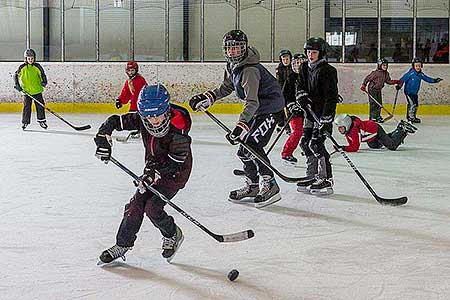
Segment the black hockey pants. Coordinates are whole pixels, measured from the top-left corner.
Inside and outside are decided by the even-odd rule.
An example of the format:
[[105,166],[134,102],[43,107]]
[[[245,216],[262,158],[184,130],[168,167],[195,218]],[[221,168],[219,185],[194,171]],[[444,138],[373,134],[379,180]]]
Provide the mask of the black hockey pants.
[[[148,190],[143,194],[141,194],[138,189],[127,205],[125,205],[124,215],[116,237],[116,245],[124,247],[133,247],[142,223],[145,213],[154,226],[158,228],[163,236],[170,238],[176,233],[176,226],[173,217],[169,216],[164,210],[165,202]],[[160,186],[156,183],[152,186],[169,199],[172,199],[179,190],[171,190],[166,187]]]
[[[32,102],[36,102],[29,97],[29,96],[25,95],[24,98],[23,103],[24,105],[22,115],[22,123],[25,124],[30,124],[31,120],[32,104]],[[45,112],[45,111],[44,107],[37,103],[35,103],[35,106],[37,114],[37,120],[38,122],[42,121],[46,121]],[[44,100],[41,93],[32,96],[41,103],[45,105]]]
[[384,146],[388,149],[394,151],[398,148],[406,137],[407,133],[403,130],[399,128],[388,134],[386,133],[382,127],[382,126],[378,125],[377,134],[377,138],[373,141],[367,143],[370,148],[374,148],[376,149],[380,148]]
[[[249,132],[245,138],[245,143],[268,162],[271,163],[265,151],[264,148],[268,143],[275,128],[275,126],[283,117],[284,112],[282,111],[278,113],[259,115],[253,118],[250,124]],[[241,161],[243,162],[245,175],[247,177],[254,183],[259,183],[259,176],[267,175],[273,177],[274,175],[272,171],[257,159],[251,155],[251,153],[245,149],[241,144],[237,153],[237,154]]]
[[382,106],[382,95],[381,90],[369,90],[369,93],[379,104],[378,104],[369,97],[369,110],[370,108],[369,119],[371,120],[375,120],[381,117],[381,110],[380,103]]

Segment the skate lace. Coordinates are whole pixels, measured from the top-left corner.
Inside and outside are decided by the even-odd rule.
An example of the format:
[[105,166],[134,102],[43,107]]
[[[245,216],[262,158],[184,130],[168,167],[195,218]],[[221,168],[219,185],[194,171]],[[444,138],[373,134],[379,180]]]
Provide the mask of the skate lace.
[[244,186],[236,190],[236,194],[239,196],[245,195],[249,193],[251,189],[251,183],[252,183],[250,179],[246,178]]
[[264,195],[265,194],[269,192],[270,192],[272,185],[272,179],[267,179],[269,180],[264,179],[263,181],[262,179],[261,185],[262,185],[260,190],[260,194]]
[[162,248],[164,250],[170,250],[174,249],[174,248],[176,241],[176,235],[173,237],[169,238],[163,237],[162,239],[163,243]]
[[116,245],[113,246],[107,250],[109,254],[110,254],[112,258],[124,257],[124,256],[129,249],[132,249],[128,247],[123,247]]

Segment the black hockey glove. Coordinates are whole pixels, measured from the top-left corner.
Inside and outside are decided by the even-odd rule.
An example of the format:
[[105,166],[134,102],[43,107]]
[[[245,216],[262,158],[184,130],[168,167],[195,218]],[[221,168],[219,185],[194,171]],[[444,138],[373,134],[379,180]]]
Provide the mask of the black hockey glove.
[[240,141],[244,141],[245,137],[247,134],[249,130],[248,126],[244,123],[242,122],[238,122],[236,125],[236,126],[231,133],[229,133],[225,136],[228,141],[233,145],[237,145],[239,142]]
[[397,91],[401,89],[402,87],[402,85],[398,84],[396,85],[395,86],[395,87]]
[[296,102],[291,102],[287,104],[287,108],[290,113],[290,114],[299,115],[302,113],[302,109],[300,105]]
[[296,94],[296,103],[303,109],[305,109],[307,106],[312,104],[312,102],[309,98],[309,94],[306,91],[302,90],[298,90]]
[[138,189],[141,194],[145,193],[147,189],[146,188],[147,186],[151,186],[154,182],[155,178],[155,169],[156,163],[152,161],[148,161],[145,166],[141,177],[139,182],[135,181],[133,181],[133,182]]
[[439,78],[435,78],[434,81],[436,83],[438,83],[444,79],[437,77]]
[[17,83],[14,87],[17,91],[21,92],[23,90],[21,86],[18,84]]
[[96,157],[102,161],[106,161],[104,162],[106,163],[110,160],[112,152],[112,139],[110,135],[99,133],[98,132],[95,138],[94,137],[95,144],[96,142],[97,148],[95,154]]
[[323,125],[332,123],[334,118],[333,115],[322,115],[320,118],[320,124]]
[[196,95],[191,98],[189,102],[190,107],[195,111],[197,111],[201,108],[206,109],[212,105],[215,101],[216,99],[216,95],[211,91],[204,92],[206,93]]
[[123,106],[120,99],[116,99],[115,104],[116,108],[119,109]]

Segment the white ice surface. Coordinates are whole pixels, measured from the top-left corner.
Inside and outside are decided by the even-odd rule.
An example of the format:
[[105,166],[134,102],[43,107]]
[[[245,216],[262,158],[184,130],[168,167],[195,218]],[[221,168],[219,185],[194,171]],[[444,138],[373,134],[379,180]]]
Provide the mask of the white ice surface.
[[[174,202],[214,232],[228,233],[249,229],[255,230],[255,238],[240,243],[220,244],[172,209],[166,208],[184,231],[185,242],[170,265],[160,255],[160,234],[146,217],[133,250],[129,252],[127,261],[101,268],[95,265],[100,253],[115,243],[115,235],[121,220],[124,206],[135,190],[129,177],[112,164],[105,165],[95,158],[93,136],[106,115],[65,115],[67,119],[78,125],[91,124],[93,129],[83,132],[76,132],[49,114],[49,130],[43,131],[34,122],[25,133],[20,128],[20,114],[2,114],[0,124],[0,256],[2,260],[0,271],[0,299],[165,299],[187,300],[192,299],[273,300],[324,299],[348,300],[359,299],[450,299],[450,200],[448,195],[450,178],[450,118],[425,116],[418,132],[396,151],[363,149],[357,154],[348,155],[379,195],[385,197],[409,196],[408,204],[401,207],[380,206],[373,198],[339,153],[332,156],[336,194],[326,197],[317,197],[296,192],[295,184],[286,184],[279,179],[283,200],[261,211],[249,205],[238,205],[227,201],[228,192],[242,184],[242,178],[231,175],[233,169],[241,166],[235,154],[236,148],[226,143],[221,129],[204,116],[195,114],[192,127],[194,165],[189,184],[174,198]],[[143,166],[143,148],[140,140],[125,144],[114,142],[113,155],[138,174]],[[303,177],[305,169],[284,166],[278,158],[284,137],[271,154],[272,163],[285,174]],[[241,276],[234,282],[227,281],[227,273],[232,269],[238,269]],[[231,126],[236,116],[218,115]],[[392,121],[385,128],[389,131],[395,128]],[[298,149],[296,155],[304,162]],[[335,131],[336,139],[343,140]]]

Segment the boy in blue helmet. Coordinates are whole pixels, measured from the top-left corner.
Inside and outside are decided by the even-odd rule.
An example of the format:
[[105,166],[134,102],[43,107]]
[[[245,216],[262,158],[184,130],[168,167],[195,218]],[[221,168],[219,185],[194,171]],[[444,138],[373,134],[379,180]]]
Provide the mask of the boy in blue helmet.
[[[260,54],[254,47],[248,46],[248,40],[246,34],[240,30],[231,30],[223,36],[223,50],[227,63],[223,81],[220,87],[194,96],[190,99],[189,104],[194,111],[205,109],[214,104],[216,100],[226,97],[235,91],[238,98],[244,101],[244,108],[232,132],[226,135],[227,140],[233,145],[244,142],[267,161],[269,161],[264,149],[270,139],[276,124],[280,123],[284,117],[284,101],[281,89],[276,79],[260,62]],[[230,191],[229,200],[234,203],[253,202],[257,208],[261,208],[281,200],[280,190],[272,171],[262,163],[256,159],[241,144],[237,154],[244,166],[246,180],[244,187]]]
[[437,83],[443,80],[440,78],[432,78],[424,74],[422,70],[423,66],[422,60],[419,58],[414,58],[412,62],[412,66],[410,70],[401,77],[400,83],[396,85],[396,89],[399,90],[401,89],[403,84],[405,85],[404,91],[406,96],[407,102],[407,120],[413,123],[420,123],[421,121],[416,115],[419,106],[418,101],[418,94],[421,85],[421,81],[423,80],[429,83]]
[[[94,140],[97,146],[95,156],[106,162],[110,159],[112,150],[111,134],[115,130],[140,131],[145,151],[145,166],[141,180],[150,185],[169,199],[173,198],[185,185],[190,175],[192,166],[191,138],[188,134],[191,126],[191,120],[187,110],[179,106],[169,103],[170,96],[163,84],[143,86],[138,99],[138,113],[128,113],[120,116],[116,115],[110,116],[100,127]],[[102,253],[99,259],[104,263],[108,263],[120,257],[124,258],[125,253],[133,247],[145,213],[151,221],[160,231],[163,237],[162,256],[170,262],[184,239],[182,231],[175,223],[173,218],[164,211],[165,202],[156,195],[147,189],[140,183],[136,192],[129,203],[125,205],[125,212],[116,237],[116,244]]]

